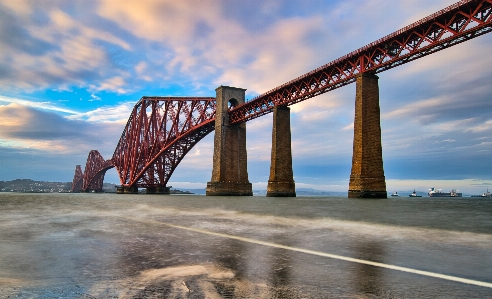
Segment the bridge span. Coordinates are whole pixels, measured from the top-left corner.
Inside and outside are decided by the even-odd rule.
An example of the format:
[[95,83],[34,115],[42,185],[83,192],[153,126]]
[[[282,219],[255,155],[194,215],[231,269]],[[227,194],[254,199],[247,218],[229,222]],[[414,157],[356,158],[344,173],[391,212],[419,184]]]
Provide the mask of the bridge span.
[[290,113],[289,106],[355,82],[356,88],[353,154],[348,196],[356,198],[379,198],[387,196],[382,156],[378,81],[376,74],[440,51],[492,31],[492,0],[462,0],[420,20],[254,98],[249,101],[245,101],[245,89],[223,86],[216,88],[216,97],[142,97],[135,105],[111,159],[105,161],[98,151],[90,151],[84,172],[77,164],[71,191],[101,191],[105,172],[115,166],[120,179],[122,193],[135,193],[140,188],[147,188],[148,193],[169,193],[167,184],[173,172],[184,157],[201,139],[215,130],[213,167],[211,180],[207,185],[207,195],[252,195],[252,188],[248,178],[246,144],[246,122],[273,112],[272,157],[267,196],[295,196],[290,138]]

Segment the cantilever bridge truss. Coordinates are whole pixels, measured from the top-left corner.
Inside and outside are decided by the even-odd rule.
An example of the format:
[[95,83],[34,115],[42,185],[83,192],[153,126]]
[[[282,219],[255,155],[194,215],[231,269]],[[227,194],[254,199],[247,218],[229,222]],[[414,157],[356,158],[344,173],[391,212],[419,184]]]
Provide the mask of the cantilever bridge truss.
[[183,158],[195,144],[208,134],[214,130],[215,118],[215,98],[210,98],[144,97],[135,106],[132,112],[114,153],[112,160],[118,172],[122,184],[126,186],[151,187],[165,187],[174,170]]
[[[76,171],[72,191],[102,190],[102,186],[105,173],[108,169],[116,167],[122,186],[153,187],[165,187],[169,179],[176,167],[193,146],[208,134],[214,130],[215,118],[215,98],[207,97],[143,97],[134,107],[129,119],[121,136],[112,158],[105,161],[98,151],[93,150],[89,154],[83,175],[79,165]],[[81,175],[83,179],[82,187],[77,187],[75,181],[79,182]]]
[[[284,84],[230,110],[230,124],[248,121],[271,112],[275,106],[289,106],[354,82],[359,73],[379,73],[461,43],[492,31],[492,0],[462,0],[427,17]],[[116,166],[122,186],[153,187],[165,187],[176,167],[193,146],[214,129],[215,117],[215,98],[143,97],[135,106],[120,139],[112,158],[106,161],[95,154],[89,156],[83,176],[82,190],[102,188],[102,181],[106,170]],[[80,174],[76,168],[72,189],[75,191],[80,184]]]

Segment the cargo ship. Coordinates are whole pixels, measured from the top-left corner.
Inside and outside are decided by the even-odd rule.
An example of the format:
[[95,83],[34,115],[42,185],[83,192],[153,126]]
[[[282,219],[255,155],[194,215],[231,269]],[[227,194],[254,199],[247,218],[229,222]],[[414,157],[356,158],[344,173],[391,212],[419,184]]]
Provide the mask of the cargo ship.
[[452,192],[442,192],[442,189],[439,189],[431,188],[428,194],[429,197],[462,197],[462,193],[458,192],[460,190],[456,190],[454,189],[450,191]]

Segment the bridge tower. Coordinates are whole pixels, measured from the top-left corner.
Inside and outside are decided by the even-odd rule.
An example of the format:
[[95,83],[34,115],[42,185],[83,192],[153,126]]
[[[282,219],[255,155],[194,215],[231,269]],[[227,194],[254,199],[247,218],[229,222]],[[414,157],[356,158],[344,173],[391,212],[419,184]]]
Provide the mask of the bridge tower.
[[353,151],[352,166],[349,185],[348,198],[387,198],[387,195],[382,156],[380,114],[379,99],[378,76],[368,73],[362,73],[357,76],[356,87]]
[[273,110],[272,146],[271,157],[270,175],[267,187],[267,192],[266,196],[271,197],[296,197],[295,187],[295,183],[293,178],[292,161],[291,141],[290,120],[290,108],[285,106],[276,106]]
[[226,86],[221,86],[216,89],[216,115],[215,126],[214,149],[212,177],[210,182],[207,183],[206,195],[211,196],[219,195],[222,196],[252,196],[252,184],[248,181],[247,162],[246,139],[246,122],[229,125],[229,106],[236,106],[245,103],[245,89]]

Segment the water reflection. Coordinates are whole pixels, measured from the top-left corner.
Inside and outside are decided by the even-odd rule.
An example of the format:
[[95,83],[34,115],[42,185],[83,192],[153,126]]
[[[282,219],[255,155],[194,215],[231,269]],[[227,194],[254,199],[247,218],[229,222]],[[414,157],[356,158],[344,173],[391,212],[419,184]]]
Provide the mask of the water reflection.
[[[214,259],[220,266],[233,271],[236,280],[240,280],[245,279],[247,268],[245,262],[245,258],[246,252],[245,243],[234,239],[227,239],[220,243],[220,250],[217,248],[212,248],[212,252]],[[215,281],[213,284],[218,294],[223,298],[234,298],[234,294],[236,288],[235,284],[230,281]]]
[[[364,264],[356,263],[354,266],[354,287],[359,292],[379,296],[382,292],[382,281],[383,277],[382,268]],[[375,240],[365,241],[362,240],[356,243],[356,256],[360,259],[384,263],[385,252],[383,243]]]
[[245,258],[246,252],[245,243],[237,240],[231,239],[225,239],[220,243],[220,248],[221,249],[217,248],[211,252],[214,256],[214,260],[222,267],[234,270],[236,279],[242,279],[246,277],[246,271]]
[[[210,248],[216,264],[223,268],[232,270],[235,274],[233,280],[225,281],[217,281],[213,282],[217,292],[224,298],[234,298],[246,292],[251,296],[254,294],[255,298],[295,298],[291,284],[292,272],[292,253],[284,249],[260,246],[256,246],[240,241],[232,239],[226,239],[219,242],[220,250],[216,245]],[[282,234],[270,237],[270,241],[290,246],[287,235]]]
[[[290,298],[291,292],[287,287],[290,285],[292,272],[291,262],[292,264],[290,253],[283,249],[277,248],[272,248],[270,254],[270,259],[269,264],[270,268],[270,272],[267,279],[269,280],[273,287],[272,293],[272,298]],[[281,237],[279,238],[275,238],[275,242],[283,244],[289,246],[289,244],[285,244]]]

